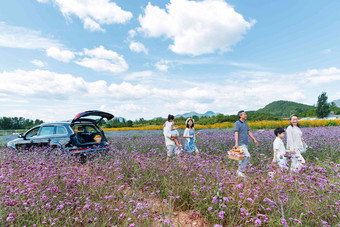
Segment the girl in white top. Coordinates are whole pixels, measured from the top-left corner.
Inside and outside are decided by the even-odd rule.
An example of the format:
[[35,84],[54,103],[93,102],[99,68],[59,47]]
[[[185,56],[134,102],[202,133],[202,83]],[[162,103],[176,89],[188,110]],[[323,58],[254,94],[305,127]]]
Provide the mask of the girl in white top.
[[287,129],[287,149],[296,151],[294,155],[293,153],[292,156],[291,171],[299,171],[302,167],[305,162],[305,160],[301,154],[305,152],[306,150],[306,145],[304,144],[304,140],[302,137],[302,132],[298,123],[298,116],[294,114],[290,116],[290,122],[291,122]]
[[167,131],[170,135],[176,135],[178,134],[177,129],[178,128],[174,126],[174,121],[172,120],[168,121],[166,121],[164,126]]

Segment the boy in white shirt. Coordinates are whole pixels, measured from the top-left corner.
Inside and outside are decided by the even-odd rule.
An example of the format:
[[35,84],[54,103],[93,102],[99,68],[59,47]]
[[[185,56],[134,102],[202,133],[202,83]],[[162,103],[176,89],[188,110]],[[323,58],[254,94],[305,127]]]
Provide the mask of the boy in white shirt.
[[284,144],[282,140],[284,138],[285,134],[285,130],[282,128],[276,128],[274,131],[276,138],[273,143],[273,148],[274,152],[273,163],[278,163],[276,164],[282,168],[280,169],[288,169],[287,162],[287,160],[285,156],[286,152],[293,154],[296,152],[292,150],[286,150]]

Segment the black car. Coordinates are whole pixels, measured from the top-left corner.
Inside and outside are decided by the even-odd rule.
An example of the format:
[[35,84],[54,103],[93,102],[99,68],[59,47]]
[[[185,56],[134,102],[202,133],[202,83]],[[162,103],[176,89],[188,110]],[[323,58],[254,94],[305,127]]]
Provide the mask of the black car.
[[108,121],[114,117],[112,114],[100,111],[93,110],[91,111],[87,111],[77,114],[75,118],[70,122],[45,123],[34,127],[14,140],[8,142],[7,146],[11,147],[18,150],[27,149],[33,146],[39,146],[37,147],[48,146],[55,148],[59,148],[63,151],[75,154],[83,154],[102,151],[108,149],[108,142],[103,131],[99,128],[98,123],[105,117]]

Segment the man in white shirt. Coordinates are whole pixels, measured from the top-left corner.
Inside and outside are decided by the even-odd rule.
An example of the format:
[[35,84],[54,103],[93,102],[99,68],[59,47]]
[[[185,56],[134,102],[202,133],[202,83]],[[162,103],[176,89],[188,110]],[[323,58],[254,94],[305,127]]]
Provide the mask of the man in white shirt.
[[[171,135],[164,127],[163,132],[165,140],[165,142],[167,149],[167,157],[166,162],[168,165],[170,158],[171,157],[175,155],[175,153],[178,157],[178,161],[180,162],[180,150],[176,145],[174,141],[170,139],[171,137]],[[178,134],[177,136],[179,136]]]

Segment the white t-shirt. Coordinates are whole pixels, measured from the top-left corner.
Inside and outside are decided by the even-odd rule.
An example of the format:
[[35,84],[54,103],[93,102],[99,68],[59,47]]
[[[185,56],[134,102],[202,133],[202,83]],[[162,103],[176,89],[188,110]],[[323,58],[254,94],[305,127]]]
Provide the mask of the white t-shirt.
[[[187,128],[186,128],[183,134],[183,136],[189,136],[189,130],[191,129]],[[189,143],[190,139],[190,138],[186,138],[186,139]],[[194,136],[194,143],[195,141],[195,134]],[[193,128],[193,130],[194,130],[194,129]]]
[[171,145],[174,146],[176,145],[174,141],[170,139],[171,135],[166,129],[165,127],[163,131],[163,132],[165,140],[166,147],[167,146]]
[[276,137],[273,143],[273,147],[274,153],[276,149],[277,150],[277,154],[276,158],[279,159],[281,158],[279,157],[284,157],[284,156],[286,152],[286,151],[283,141],[278,137]]
[[288,126],[287,131],[287,149],[292,150],[299,153],[305,151],[304,148],[301,138],[302,136],[302,132],[300,128],[295,126],[294,127],[290,126]]
[[171,131],[171,126],[175,123],[173,122],[166,121],[165,128],[165,129],[167,132]]

